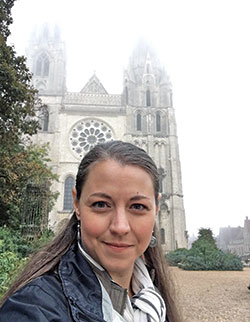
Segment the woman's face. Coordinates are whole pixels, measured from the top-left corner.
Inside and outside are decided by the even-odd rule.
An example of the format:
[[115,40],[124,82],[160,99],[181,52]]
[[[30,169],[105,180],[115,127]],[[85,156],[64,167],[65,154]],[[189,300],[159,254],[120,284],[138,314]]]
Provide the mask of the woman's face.
[[99,162],[92,167],[89,173],[87,180],[82,189],[80,200],[77,200],[74,192],[74,203],[77,215],[81,222],[81,235],[84,246],[90,255],[109,272],[112,277],[117,275],[128,274],[132,275],[134,262],[148,247],[154,226],[157,209],[153,184],[152,180],[149,174],[140,167],[127,165],[121,165],[113,160]]

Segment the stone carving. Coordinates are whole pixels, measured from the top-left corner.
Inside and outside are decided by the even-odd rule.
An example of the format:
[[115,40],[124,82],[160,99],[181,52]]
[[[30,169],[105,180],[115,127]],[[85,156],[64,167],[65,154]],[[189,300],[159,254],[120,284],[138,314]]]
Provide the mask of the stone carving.
[[98,105],[117,106],[121,106],[121,95],[117,94],[110,95],[108,94],[87,94],[79,93],[69,92],[65,94],[64,99],[64,103],[67,104],[73,104],[94,105]]

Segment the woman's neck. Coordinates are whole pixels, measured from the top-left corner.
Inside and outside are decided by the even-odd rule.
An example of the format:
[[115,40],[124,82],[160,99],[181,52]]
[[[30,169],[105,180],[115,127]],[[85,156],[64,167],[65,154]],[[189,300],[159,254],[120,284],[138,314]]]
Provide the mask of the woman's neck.
[[127,289],[129,296],[132,297],[133,295],[133,293],[131,285],[132,276],[133,274],[133,270],[131,271],[127,271],[123,273],[111,272],[109,272],[110,276],[111,276],[112,280],[122,287],[122,288]]

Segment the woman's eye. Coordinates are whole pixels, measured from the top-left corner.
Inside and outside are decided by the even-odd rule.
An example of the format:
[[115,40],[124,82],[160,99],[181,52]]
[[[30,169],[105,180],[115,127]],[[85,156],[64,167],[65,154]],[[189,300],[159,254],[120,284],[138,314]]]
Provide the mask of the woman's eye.
[[108,207],[107,203],[103,201],[96,201],[98,202],[94,202],[92,205],[92,207],[99,208],[103,208]]
[[144,210],[148,208],[144,205],[142,204],[137,203],[139,204],[133,204],[131,207],[136,210]]

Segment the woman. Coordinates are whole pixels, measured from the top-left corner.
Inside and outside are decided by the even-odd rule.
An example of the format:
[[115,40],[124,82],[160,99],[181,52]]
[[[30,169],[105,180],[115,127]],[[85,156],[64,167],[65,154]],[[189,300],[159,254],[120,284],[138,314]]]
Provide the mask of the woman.
[[173,298],[173,289],[160,247],[157,242],[155,221],[159,202],[159,180],[156,166],[145,151],[129,143],[115,141],[95,146],[83,159],[79,167],[73,194],[75,210],[66,228],[49,245],[34,256],[19,278],[6,295],[4,304],[0,310],[0,321],[42,321],[143,321],[180,321]]

